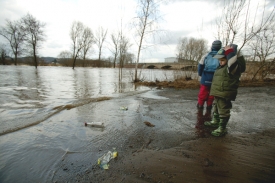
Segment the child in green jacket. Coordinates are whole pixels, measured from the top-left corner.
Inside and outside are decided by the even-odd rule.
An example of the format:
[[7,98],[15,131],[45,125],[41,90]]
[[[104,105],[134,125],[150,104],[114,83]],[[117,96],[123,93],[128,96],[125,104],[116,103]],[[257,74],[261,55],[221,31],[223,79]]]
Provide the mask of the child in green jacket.
[[210,92],[210,95],[214,95],[213,112],[213,117],[212,121],[208,121],[204,123],[206,126],[219,127],[211,133],[214,136],[222,136],[227,133],[226,126],[229,120],[230,116],[230,110],[232,109],[232,105],[231,101],[235,101],[237,94],[237,90],[239,85],[241,73],[244,70],[240,67],[243,65],[239,62],[245,62],[243,57],[237,58],[237,45],[233,45],[229,46],[226,46],[218,51],[218,53],[213,57],[219,59],[220,66],[215,71]]

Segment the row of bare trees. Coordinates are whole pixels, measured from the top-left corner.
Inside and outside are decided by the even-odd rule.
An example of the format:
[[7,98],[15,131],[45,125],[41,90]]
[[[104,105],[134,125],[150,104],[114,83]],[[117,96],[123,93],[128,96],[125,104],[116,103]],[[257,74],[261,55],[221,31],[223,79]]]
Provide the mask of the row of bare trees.
[[80,54],[84,61],[86,58],[86,56],[92,45],[94,41],[94,36],[91,29],[88,27],[84,26],[84,24],[83,23],[78,21],[79,22],[74,21],[76,22],[73,22],[72,27],[71,25],[70,37],[73,43],[72,46],[73,55],[72,53],[73,63],[73,70],[75,66],[76,59],[80,57]]
[[[91,29],[83,24],[81,21],[76,21],[72,23],[70,32],[70,36],[72,43],[72,52],[68,51],[63,51],[57,56],[68,64],[71,58],[73,63],[73,69],[75,67],[77,59],[80,59],[84,61],[87,59],[87,54],[93,52],[93,44],[98,48],[98,62],[102,62],[102,56],[103,46],[106,42],[108,30],[101,27],[98,28],[94,35]],[[109,59],[110,62],[113,62],[113,67],[115,68],[118,60],[119,67],[121,68],[127,63],[133,59],[133,54],[129,53],[128,51],[131,45],[129,39],[123,33],[122,29],[118,31],[111,34],[111,41],[109,49],[113,55]]]
[[38,65],[38,60],[37,56],[39,48],[41,48],[41,43],[46,40],[45,39],[45,34],[44,32],[45,24],[36,19],[35,17],[28,13],[27,15],[18,20],[14,21],[6,20],[6,25],[0,28],[0,35],[4,37],[9,43],[12,52],[14,56],[14,62],[17,66],[17,62],[18,56],[25,54],[23,53],[28,53],[28,55],[32,55],[34,64],[36,68]]
[[[15,66],[17,63],[17,57],[24,52],[25,44],[29,46],[33,56],[36,68],[38,64],[37,57],[38,48],[45,39],[44,30],[45,25],[36,19],[32,15],[28,14],[18,21],[8,21],[6,26],[1,28],[1,35],[5,37],[10,43],[15,59]],[[143,44],[148,40],[150,40],[152,35],[157,32],[158,8],[160,4],[163,0],[138,0],[137,16],[133,24],[135,28],[138,48],[137,53],[135,75],[134,81],[138,81],[137,68],[142,50],[146,49],[148,45]],[[73,60],[73,68],[75,67],[75,63],[78,58],[85,59],[94,42],[97,46],[99,51],[99,55],[98,59],[101,60],[102,48],[107,35],[107,31],[100,27],[95,37],[90,28],[84,25],[80,22],[73,22],[70,33],[70,37],[72,41],[72,54],[68,51],[64,51],[59,54],[59,57],[68,58],[70,56]],[[119,33],[111,35],[112,41],[114,48],[113,52],[114,54],[114,68],[118,58],[120,67],[122,67],[126,60],[135,58],[133,54],[128,53],[128,50],[132,44],[130,43],[129,39],[125,36],[121,30]]]
[[[241,53],[249,57],[249,61],[256,61],[261,63],[254,75],[252,79],[258,76],[264,77],[270,72],[269,68],[274,70],[275,32],[275,13],[274,9],[267,9],[267,3],[260,2],[256,8],[252,8],[252,0],[231,0],[233,1],[224,0],[224,3],[221,15],[216,19],[215,38],[221,40],[225,46],[230,43],[234,43],[239,45],[237,54]],[[1,28],[0,34],[9,40],[16,63],[17,57],[23,52],[24,44],[28,45],[31,49],[35,65],[37,66],[36,56],[39,46],[43,42],[45,37],[43,29],[45,25],[29,14],[18,21],[7,21],[6,26]],[[135,44],[137,45],[135,74],[133,80],[139,82],[139,77],[137,71],[142,51],[153,45],[148,44],[153,38],[156,33],[159,33],[158,26],[158,21],[161,17],[159,14],[159,5],[166,0],[138,0],[136,16],[133,20],[133,25],[135,32]],[[72,51],[64,51],[60,53],[59,58],[69,58],[73,60],[73,69],[78,58],[85,60],[89,51],[92,51],[92,45],[95,44],[98,49],[98,60],[101,61],[103,45],[106,40],[108,31],[100,27],[94,35],[91,29],[79,21],[72,24],[70,32],[70,37],[72,41]],[[181,59],[198,61],[207,51],[207,41],[203,39],[191,38],[185,37],[180,39],[177,49],[177,57]],[[111,34],[111,46],[110,51],[112,52],[113,68],[118,63],[121,68],[126,61],[135,58],[128,51],[132,44],[123,32],[122,29],[116,33]]]
[[[133,20],[133,25],[136,31],[136,36],[137,40],[136,42],[138,46],[135,71],[134,78],[133,77],[134,82],[139,81],[139,76],[137,75],[137,71],[141,53],[141,51],[147,48],[149,46],[144,44],[146,41],[150,40],[153,35],[158,32],[156,25],[160,17],[158,15],[159,5],[165,0],[138,0],[137,17]],[[116,33],[111,34],[112,47],[110,50],[113,54],[113,67],[115,67],[118,59],[119,61],[119,67],[122,68],[124,64],[128,61],[132,61],[135,56],[127,51],[132,45],[129,40],[123,32],[121,27],[121,30]],[[86,28],[79,28],[85,26],[80,22],[74,22],[72,26],[70,35],[73,42],[73,54],[74,62],[73,67],[74,69],[75,62],[78,57],[78,53],[82,50],[84,51],[83,47],[84,45],[83,38],[84,32],[82,31]],[[94,42],[97,46],[99,51],[99,60],[101,60],[102,47],[107,35],[107,31],[100,27],[98,30],[97,34],[94,38]],[[61,56],[68,53],[69,52],[64,52],[60,53],[60,57]],[[93,43],[93,41],[90,42]]]
[[[6,25],[0,28],[0,35],[7,39],[9,43],[11,49],[14,56],[14,64],[17,65],[19,56],[32,55],[34,65],[37,67],[38,65],[38,57],[37,59],[38,50],[45,39],[44,29],[45,25],[29,14],[16,21],[7,20]],[[58,56],[66,64],[71,63],[74,69],[77,59],[83,60],[82,63],[84,63],[87,58],[88,53],[93,51],[92,48],[93,44],[95,44],[99,51],[98,56],[98,60],[100,63],[102,55],[103,45],[106,40],[107,35],[107,31],[100,26],[94,35],[91,29],[79,21],[74,21],[71,27],[70,33],[70,37],[72,41],[72,52],[68,51],[62,51]],[[122,68],[124,64],[128,61],[133,59],[133,54],[127,52],[131,45],[128,38],[122,34],[122,29],[117,35],[113,34],[111,35],[112,39],[112,42],[116,48],[115,55],[113,62],[113,66],[116,66],[117,59],[119,59],[119,64]],[[1,60],[4,65],[5,63],[5,58],[8,54],[8,50],[5,45],[1,45]]]

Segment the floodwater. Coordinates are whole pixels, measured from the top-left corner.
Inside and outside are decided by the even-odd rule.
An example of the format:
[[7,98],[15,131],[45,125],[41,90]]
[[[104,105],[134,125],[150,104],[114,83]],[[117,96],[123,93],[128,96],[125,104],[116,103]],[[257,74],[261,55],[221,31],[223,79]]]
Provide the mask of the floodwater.
[[[63,67],[39,67],[37,68],[26,66],[0,66],[0,104],[0,182],[39,182],[47,182],[56,179],[56,173],[61,167],[65,172],[68,168],[59,166],[66,156],[74,158],[74,154],[81,154],[82,158],[78,161],[86,161],[88,155],[91,161],[82,163],[82,165],[90,164],[96,160],[95,154],[106,148],[99,149],[101,141],[108,141],[107,136],[119,136],[120,129],[125,130],[134,126],[134,119],[137,119],[139,114],[130,109],[138,108],[139,104],[138,101],[133,101],[126,98],[139,94],[143,94],[147,97],[157,97],[148,87],[135,87],[132,82],[133,70],[129,69],[123,69],[123,79],[119,82],[118,75],[118,69],[100,68],[75,68],[75,69]],[[173,71],[149,70],[143,70],[140,77],[148,81],[173,79],[174,76]],[[96,128],[84,127],[84,122],[104,122],[105,128],[101,129]],[[121,106],[127,106],[129,109],[126,116],[124,111],[119,110]],[[83,152],[78,152],[80,148]],[[78,167],[80,172],[82,167]]]
[[[156,175],[162,176],[163,169],[158,167],[167,166],[167,170],[176,170],[170,175],[178,175],[177,164],[171,164],[171,160],[177,161],[180,168],[191,162],[186,170],[190,170],[197,175],[184,173],[176,179],[172,178],[163,182],[181,182],[186,176],[190,176],[187,182],[194,182],[194,178],[198,178],[199,182],[205,181],[205,177],[212,177],[215,181],[218,176],[224,180],[208,182],[225,182],[228,177],[240,177],[246,181],[232,181],[233,182],[247,182],[245,175],[262,175],[257,180],[274,180],[274,140],[275,118],[274,107],[275,93],[274,86],[258,88],[252,87],[243,87],[239,88],[237,99],[233,103],[227,136],[218,139],[211,137],[210,130],[202,125],[205,119],[209,118],[209,113],[198,111],[196,107],[198,89],[165,89],[161,90],[145,87],[135,87],[132,82],[133,69],[123,69],[123,80],[119,82],[117,69],[81,68],[47,67],[39,67],[36,71],[35,67],[21,66],[0,66],[0,135],[0,182],[10,183],[17,182],[109,182],[104,180],[111,178],[110,182],[117,180],[124,182],[135,182],[142,175],[149,175],[151,170],[156,171]],[[150,70],[142,70],[142,77],[146,80],[171,80],[176,76],[174,71]],[[97,165],[97,159],[113,148],[117,149],[119,155],[117,159],[112,162],[108,171],[101,170]],[[179,158],[172,157],[167,164],[160,161],[166,158],[165,150],[174,147],[179,147],[185,152],[179,154]],[[85,127],[84,122],[104,122],[104,128]],[[214,162],[214,166],[200,165],[202,156]],[[150,149],[154,163],[140,152],[144,149]],[[230,154],[224,157],[217,154],[221,149]],[[144,124],[145,120],[151,123],[156,127],[149,127]],[[244,173],[239,170],[256,171],[250,174]],[[186,161],[182,161],[183,154],[190,158]],[[138,160],[133,164],[133,153]],[[126,179],[131,173],[134,179]],[[129,110],[120,110],[124,105]],[[202,172],[201,166],[208,170]],[[121,179],[115,179],[118,174]],[[229,172],[224,175],[220,172]],[[149,166],[148,170],[143,170]]]
[[[129,69],[123,69],[123,80],[119,82],[117,69],[82,68],[77,68],[74,70],[70,68],[62,67],[40,67],[36,70],[34,67],[22,66],[15,67],[11,66],[0,66],[0,75],[1,79],[0,84],[0,90],[1,96],[0,100],[1,104],[0,110],[1,114],[0,126],[1,125],[0,135],[15,131],[33,125],[37,124],[45,120],[64,109],[67,104],[71,108],[87,104],[99,98],[112,96],[123,93],[130,93],[136,91],[148,90],[148,88],[144,87],[135,88],[132,82],[133,70]],[[168,79],[173,79],[173,75],[172,71],[148,70],[143,70],[141,77],[149,81]]]

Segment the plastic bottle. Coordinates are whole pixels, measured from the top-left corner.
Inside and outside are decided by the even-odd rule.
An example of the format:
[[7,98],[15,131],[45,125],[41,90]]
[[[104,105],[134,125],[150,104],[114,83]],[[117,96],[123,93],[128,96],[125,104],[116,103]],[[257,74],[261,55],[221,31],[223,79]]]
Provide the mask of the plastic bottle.
[[103,156],[98,159],[98,165],[103,169],[109,169],[109,164],[108,163],[113,157],[112,156],[112,152],[111,151],[107,151],[109,152],[103,155]]
[[85,126],[90,126],[94,127],[103,128],[104,127],[104,123],[100,122],[91,122],[89,123],[85,122],[85,124],[84,122]]
[[97,163],[98,163],[99,166],[103,169],[109,169],[109,164],[108,164],[110,160],[116,158],[118,154],[115,147],[114,149],[113,147],[113,152],[109,151],[103,155],[103,156],[99,158]]

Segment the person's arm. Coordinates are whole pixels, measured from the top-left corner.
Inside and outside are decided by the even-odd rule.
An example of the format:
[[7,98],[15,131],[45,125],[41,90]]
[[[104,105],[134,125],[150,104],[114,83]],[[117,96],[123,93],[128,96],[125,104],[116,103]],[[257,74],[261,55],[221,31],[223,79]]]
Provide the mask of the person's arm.
[[237,70],[238,66],[237,59],[236,50],[233,50],[235,49],[231,46],[225,46],[224,48],[226,57],[228,61],[227,63],[228,67],[228,73],[235,74],[235,73]]
[[198,75],[201,76],[204,69],[204,65],[205,67],[204,62],[205,58],[207,55],[207,54],[203,56],[199,62],[198,67]]

